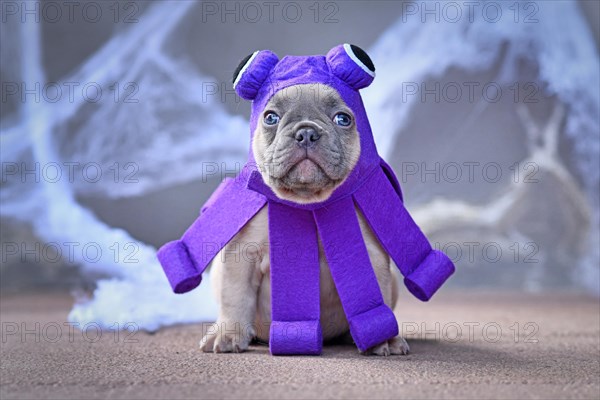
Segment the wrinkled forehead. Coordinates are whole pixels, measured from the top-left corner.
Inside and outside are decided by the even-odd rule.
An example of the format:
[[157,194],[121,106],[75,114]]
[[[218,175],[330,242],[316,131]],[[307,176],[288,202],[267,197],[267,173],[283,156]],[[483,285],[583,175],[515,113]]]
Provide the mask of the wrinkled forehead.
[[317,106],[331,109],[343,107],[347,109],[347,106],[336,89],[321,83],[312,83],[308,84],[300,84],[287,87],[280,90],[275,93],[268,102],[266,108],[284,111],[294,108]]

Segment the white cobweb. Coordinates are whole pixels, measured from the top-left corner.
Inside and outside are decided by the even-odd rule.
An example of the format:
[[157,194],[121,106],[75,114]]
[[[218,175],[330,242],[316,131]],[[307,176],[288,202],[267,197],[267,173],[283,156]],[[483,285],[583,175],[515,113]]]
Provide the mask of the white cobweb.
[[[194,2],[156,2],[141,16],[138,24],[118,33],[63,82],[97,82],[108,92],[112,82],[138,82],[140,88],[147,88],[143,102],[131,104],[113,101],[108,97],[93,105],[84,101],[26,102],[17,118],[4,122],[0,136],[3,162],[38,162],[42,164],[94,160],[106,170],[114,163],[135,159],[139,167],[136,185],[117,185],[109,178],[91,186],[79,181],[70,182],[24,184],[10,179],[2,184],[0,215],[31,224],[39,238],[54,243],[98,243],[103,250],[115,243],[135,243],[139,248],[135,265],[115,260],[112,253],[104,251],[101,260],[91,263],[75,251],[75,262],[85,269],[99,271],[111,277],[98,281],[92,298],[76,303],[68,318],[82,325],[94,322],[106,327],[134,322],[141,328],[151,330],[170,324],[212,320],[217,316],[207,276],[198,289],[184,295],[173,295],[155,255],[156,249],[135,239],[125,230],[108,226],[77,201],[76,195],[91,193],[113,198],[137,195],[199,178],[202,173],[201,162],[243,162],[247,149],[247,120],[227,113],[220,102],[203,98],[198,86],[209,80],[188,63],[166,54],[164,44]],[[598,221],[599,148],[600,144],[598,120],[599,96],[598,56],[591,36],[575,2],[553,2],[552,7],[541,5],[539,21],[534,27],[504,19],[495,24],[485,23],[477,14],[473,23],[423,23],[415,18],[399,22],[387,30],[369,52],[377,62],[377,78],[364,97],[380,153],[389,157],[398,134],[409,119],[413,102],[397,102],[397,93],[403,81],[417,82],[441,75],[452,66],[470,71],[489,69],[497,56],[502,43],[509,43],[500,80],[515,81],[514,64],[522,57],[534,58],[540,66],[540,77],[569,109],[566,132],[575,142],[579,171],[587,190],[588,198],[576,200],[592,203],[594,221]],[[492,224],[511,208],[506,205],[519,190],[516,186],[502,201],[482,207],[439,199],[424,205],[415,212],[416,219],[427,228],[463,220],[481,224]],[[41,57],[39,23],[20,24],[21,36],[11,45],[22,59],[20,72],[25,83],[46,82]],[[553,163],[556,129],[550,126],[545,149],[530,148],[531,156],[567,181],[573,177]],[[594,222],[588,256],[581,266],[589,282],[598,282],[598,224]],[[169,114],[179,124],[167,124],[162,116]],[[75,114],[84,122],[72,127]]]
[[[516,104],[519,118],[527,136],[527,156],[523,162],[534,162],[542,172],[550,174],[560,183],[570,205],[579,212],[583,221],[589,222],[590,227],[585,254],[572,271],[573,280],[596,293],[600,293],[600,212],[599,208],[600,172],[600,63],[593,37],[577,4],[570,1],[538,2],[533,23],[518,23],[512,18],[516,2],[494,2],[494,6],[501,6],[503,18],[492,24],[479,13],[473,13],[473,22],[464,16],[457,22],[442,21],[437,23],[431,17],[425,25],[418,17],[408,17],[398,22],[384,33],[369,53],[377,60],[378,77],[363,97],[371,115],[371,124],[379,147],[389,156],[396,138],[387,127],[393,126],[400,134],[410,119],[412,109],[419,100],[418,96],[401,98],[398,94],[403,82],[423,82],[430,78],[441,78],[451,67],[474,73],[491,69],[501,59],[502,64],[495,81],[505,87],[519,80],[518,64],[524,60],[531,60],[539,69],[537,78],[548,95],[556,96],[558,100],[546,124],[538,126],[524,103]],[[531,188],[521,181],[510,185],[502,196],[486,204],[477,206],[461,201],[436,198],[413,209],[415,219],[425,231],[444,230],[460,224],[468,224],[472,227],[490,227],[502,231],[502,224]],[[576,175],[569,172],[559,154],[559,135],[563,130],[573,144]],[[583,182],[584,194],[577,188],[578,180]],[[504,231],[505,238],[517,232]],[[507,52],[501,55],[503,47]]]
[[[85,101],[69,102],[68,96],[56,103],[26,101],[20,122],[4,130],[1,135],[3,162],[37,161],[42,165],[89,160],[100,163],[105,172],[116,161],[135,159],[139,167],[136,185],[112,185],[114,181],[107,179],[96,185],[71,185],[64,179],[54,183],[41,179],[39,183],[24,186],[17,178],[2,186],[2,215],[32,223],[37,234],[46,241],[60,244],[75,243],[97,243],[103,251],[100,260],[89,263],[82,252],[73,252],[75,262],[88,269],[100,271],[113,277],[98,281],[92,300],[76,303],[68,318],[83,325],[92,322],[108,327],[134,322],[141,328],[153,330],[163,325],[213,319],[217,312],[207,277],[199,289],[184,295],[174,295],[166,281],[155,255],[157,249],[136,240],[125,231],[108,226],[76,201],[75,194],[100,189],[106,196],[114,197],[134,195],[197,177],[201,161],[239,159],[243,153],[242,145],[247,126],[241,118],[227,115],[219,105],[203,99],[193,85],[204,80],[198,73],[166,57],[162,50],[163,42],[194,2],[157,3],[147,11],[135,28],[118,34],[86,62],[74,75],[65,78],[63,82],[96,82],[107,92],[113,82],[144,82],[153,92],[135,109],[138,104],[121,104],[107,98],[91,106]],[[39,24],[32,22],[21,25],[24,64],[23,81],[32,85],[36,82],[46,82],[41,65]],[[106,250],[115,244],[135,243],[138,249],[135,263],[125,263]],[[165,112],[181,113],[180,126],[161,125],[160,115]],[[73,132],[66,128],[74,114],[88,113],[85,123]],[[196,136],[200,125],[202,129],[200,141]]]

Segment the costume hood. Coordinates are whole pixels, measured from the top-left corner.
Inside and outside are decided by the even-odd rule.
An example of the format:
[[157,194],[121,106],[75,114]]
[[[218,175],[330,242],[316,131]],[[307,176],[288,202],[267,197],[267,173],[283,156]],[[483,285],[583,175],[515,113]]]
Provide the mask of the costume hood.
[[[347,195],[356,189],[375,169],[380,167],[381,159],[378,154],[371,129],[362,100],[358,90],[369,86],[375,77],[375,69],[372,62],[366,53],[358,47],[348,44],[342,44],[330,50],[327,55],[301,56],[285,56],[280,60],[273,52],[266,50],[255,52],[244,59],[234,74],[234,88],[240,97],[252,101],[252,109],[250,123],[251,140],[268,102],[274,94],[282,90],[288,90],[290,96],[294,96],[293,85],[306,84],[323,84],[334,88],[354,114],[355,123],[360,136],[361,154],[356,166],[341,186],[337,188],[325,202],[300,205],[289,201],[278,199],[272,191],[262,180],[257,168],[251,145],[248,165],[253,171],[249,181],[249,187],[271,199],[280,201],[287,205],[307,209],[316,209]],[[396,189],[400,192],[399,185],[395,182]]]

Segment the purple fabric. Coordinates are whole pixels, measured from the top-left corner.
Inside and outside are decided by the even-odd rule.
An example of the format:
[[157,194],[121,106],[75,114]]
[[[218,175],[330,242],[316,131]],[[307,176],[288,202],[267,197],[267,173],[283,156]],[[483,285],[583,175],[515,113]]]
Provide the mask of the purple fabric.
[[[270,202],[268,211],[271,273],[271,288],[272,322],[270,333],[270,349],[273,354],[321,354],[322,336],[320,324],[320,295],[319,280],[320,270],[316,231],[312,212],[294,208],[275,202]],[[305,344],[299,346],[298,340]]]
[[321,326],[319,321],[312,320],[304,321],[284,321],[272,320],[270,328],[270,337],[269,346],[271,354],[276,355],[320,355],[322,351],[323,340]]
[[[358,348],[363,351],[390,338],[395,337],[398,333],[398,327],[392,311],[385,305],[362,235],[355,210],[352,197],[348,196],[326,207],[320,208],[314,211],[319,234],[323,243],[323,247],[332,276],[350,326],[350,332]],[[364,318],[364,315],[376,314],[378,318]],[[377,319],[377,328],[373,329],[369,327]]]
[[449,258],[442,252],[438,250],[433,250],[427,254],[426,258],[404,279],[405,285],[414,296],[423,301],[428,301],[449,276],[454,273],[455,267]]
[[235,88],[239,96],[250,101],[255,97],[265,81],[272,68],[278,63],[279,59],[273,52],[266,50],[258,52],[258,53],[251,61],[252,68],[247,67],[242,76],[243,78],[243,84],[241,85],[237,84]]
[[272,322],[270,330],[270,350],[273,355],[296,354],[320,354],[322,347],[322,332],[320,323],[318,233],[354,340],[360,350],[365,350],[397,335],[398,327],[393,313],[384,303],[358,223],[355,207],[360,209],[376,236],[405,277],[405,283],[410,292],[423,301],[428,300],[454,271],[454,266],[447,256],[433,249],[404,207],[399,183],[390,167],[378,155],[366,113],[358,90],[369,85],[373,77],[348,54],[344,46],[340,45],[331,50],[327,56],[287,56],[280,60],[270,51],[261,51],[250,60],[240,74],[235,88],[240,96],[253,101],[250,125],[251,137],[266,104],[276,92],[300,84],[321,83],[335,88],[354,114],[361,145],[361,154],[357,164],[348,177],[325,202],[310,204],[298,204],[278,198],[263,181],[255,163],[251,148],[248,163],[238,178],[224,182],[204,206],[200,216],[179,241],[168,243],[159,250],[158,257],[175,292],[181,293],[192,289],[200,283],[202,272],[218,252],[264,205],[268,204],[272,303]]
[[327,54],[326,59],[328,65],[333,75],[337,76],[343,81],[355,89],[361,89],[370,85],[375,77],[370,74],[361,68],[356,68],[354,63],[349,64],[349,57],[342,45],[333,49]]
[[175,293],[184,293],[198,286],[201,281],[201,274],[217,254],[233,237],[266,203],[266,199],[262,196],[246,189],[246,183],[239,176],[237,179],[225,179],[207,202],[199,218],[190,226],[181,239],[167,243],[159,249],[157,256]]

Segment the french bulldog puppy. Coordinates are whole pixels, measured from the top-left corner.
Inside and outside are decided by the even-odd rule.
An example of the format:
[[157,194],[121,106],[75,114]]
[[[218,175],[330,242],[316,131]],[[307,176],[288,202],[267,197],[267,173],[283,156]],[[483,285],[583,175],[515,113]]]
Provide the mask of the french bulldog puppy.
[[[254,133],[252,146],[254,155],[264,181],[278,197],[298,203],[323,202],[341,185],[357,163],[361,152],[359,137],[352,111],[344,102],[336,90],[323,84],[301,84],[277,92],[268,103]],[[208,330],[199,344],[204,352],[241,352],[247,349],[253,337],[265,342],[269,341],[269,325],[271,321],[270,273],[267,205],[222,249],[213,261],[211,274],[213,287],[220,309],[217,322]],[[321,322],[324,340],[349,336],[349,326],[328,267],[322,246],[319,242]],[[396,303],[398,288],[397,270],[371,230],[361,213],[357,210],[360,227],[385,303],[393,310]],[[364,353],[384,356],[409,354],[409,346],[402,337],[398,336],[370,349]],[[239,255],[240,249],[246,249],[244,254]]]

